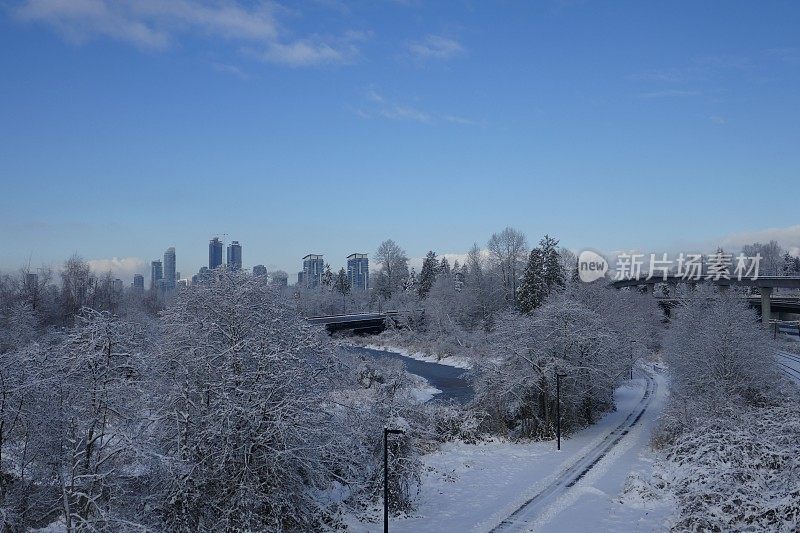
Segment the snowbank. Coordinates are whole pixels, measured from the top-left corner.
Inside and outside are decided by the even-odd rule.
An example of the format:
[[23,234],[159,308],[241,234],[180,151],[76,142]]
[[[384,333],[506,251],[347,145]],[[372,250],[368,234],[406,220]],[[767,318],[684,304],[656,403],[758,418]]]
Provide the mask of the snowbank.
[[363,346],[369,349],[394,352],[406,357],[425,362],[434,363],[457,368],[468,369],[472,369],[472,362],[468,359],[464,357],[454,356],[439,358],[437,356],[428,354],[418,351],[412,351],[408,349],[397,346],[370,343]]

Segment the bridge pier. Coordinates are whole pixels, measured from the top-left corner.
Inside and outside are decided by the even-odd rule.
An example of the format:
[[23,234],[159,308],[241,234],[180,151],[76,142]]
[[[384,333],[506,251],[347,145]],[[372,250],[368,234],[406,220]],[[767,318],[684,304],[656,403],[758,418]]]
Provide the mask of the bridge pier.
[[761,300],[762,322],[763,326],[768,326],[771,316],[771,309],[770,300],[773,289],[772,287],[761,287],[760,290]]

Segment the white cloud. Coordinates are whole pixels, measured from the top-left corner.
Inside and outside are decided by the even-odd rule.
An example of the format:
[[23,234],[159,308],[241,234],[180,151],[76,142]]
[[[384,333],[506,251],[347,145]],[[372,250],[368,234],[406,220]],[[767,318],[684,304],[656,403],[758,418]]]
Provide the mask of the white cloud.
[[260,59],[265,61],[295,67],[311,66],[325,64],[345,64],[352,63],[357,57],[360,50],[354,43],[356,39],[346,36],[344,38],[331,40],[327,42],[319,39],[307,39],[286,43],[275,42],[268,44]]
[[264,7],[246,8],[236,3],[213,3],[201,1],[175,0],[164,2],[148,0],[26,0],[13,11],[20,20],[43,23],[50,26],[67,39],[74,42],[82,42],[98,36],[111,38],[146,48],[162,48],[168,45],[177,34],[195,31],[208,35],[240,40],[263,41],[277,39],[278,28],[271,11]]
[[410,106],[400,105],[390,105],[379,110],[379,114],[387,118],[398,120],[404,120],[428,123],[431,121],[431,117],[428,113]]
[[350,31],[338,38],[310,38],[288,39],[281,37],[286,33],[275,17],[278,5],[268,2],[248,3],[235,0],[220,1],[202,0],[25,0],[11,10],[21,21],[42,23],[52,28],[70,42],[81,43],[100,37],[113,39],[147,49],[164,49],[174,43],[179,36],[188,34],[249,44],[260,51],[255,55],[268,62],[294,66],[307,66],[325,64],[339,64],[351,62],[359,53],[355,43],[368,37],[369,33]]
[[646,99],[663,98],[685,97],[698,96],[702,94],[698,91],[690,90],[666,89],[668,90],[650,91],[652,92],[641,93],[639,96]]
[[407,43],[406,48],[409,53],[416,58],[426,60],[430,59],[445,60],[463,54],[465,51],[464,47],[456,40],[436,35],[429,35],[421,40]]
[[140,258],[134,257],[119,258],[115,257],[108,259],[91,259],[87,261],[92,271],[99,275],[111,271],[115,277],[119,278],[127,283],[131,282],[134,274],[143,274],[147,279],[149,272],[146,261]]
[[249,79],[249,75],[240,68],[234,65],[227,64],[223,63],[212,63],[212,67],[219,72],[232,75],[244,80],[245,79]]
[[444,115],[442,118],[446,121],[456,124],[465,125],[473,125],[477,122],[471,119],[454,115]]
[[445,122],[460,125],[473,125],[477,123],[473,120],[456,115],[438,114],[421,109],[415,106],[394,101],[384,96],[373,88],[369,88],[364,95],[368,103],[367,108],[358,108],[354,110],[359,117],[365,119],[380,117],[394,120],[424,123]]
[[737,249],[746,244],[757,242],[765,243],[775,239],[783,248],[788,250],[794,255],[800,255],[800,225],[795,225],[781,228],[770,228],[759,230],[730,234],[721,239],[720,243],[724,248]]

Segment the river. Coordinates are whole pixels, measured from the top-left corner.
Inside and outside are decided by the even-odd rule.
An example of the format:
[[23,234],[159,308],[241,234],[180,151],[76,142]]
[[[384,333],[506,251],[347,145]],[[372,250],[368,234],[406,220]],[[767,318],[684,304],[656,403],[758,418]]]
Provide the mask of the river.
[[378,359],[388,359],[401,361],[408,372],[423,378],[442,392],[433,396],[432,400],[454,400],[460,403],[465,403],[472,399],[474,392],[466,377],[467,370],[437,363],[421,361],[394,352],[360,347],[347,347],[352,353],[363,354]]

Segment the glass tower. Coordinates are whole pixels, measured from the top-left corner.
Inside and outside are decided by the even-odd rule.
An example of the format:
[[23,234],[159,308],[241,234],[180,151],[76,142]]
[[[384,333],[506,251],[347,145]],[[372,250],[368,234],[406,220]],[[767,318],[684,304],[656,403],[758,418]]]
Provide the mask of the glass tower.
[[167,288],[174,288],[176,284],[176,256],[174,247],[169,247],[164,254],[163,265],[163,275]]
[[307,288],[320,286],[324,267],[323,256],[318,254],[309,254],[303,258],[303,269],[302,284]]
[[347,273],[352,290],[360,290],[364,291],[368,290],[369,278],[369,263],[367,255],[368,254],[354,253],[347,256]]
[[222,255],[223,245],[220,239],[215,237],[209,242],[209,263],[208,268],[212,270],[217,268],[222,265],[223,258]]
[[151,262],[151,288],[155,288],[159,286],[159,281],[163,279],[163,275],[162,260],[156,260]]
[[227,248],[227,264],[229,269],[236,270],[240,270],[242,267],[242,248],[238,241],[232,241],[230,245]]

